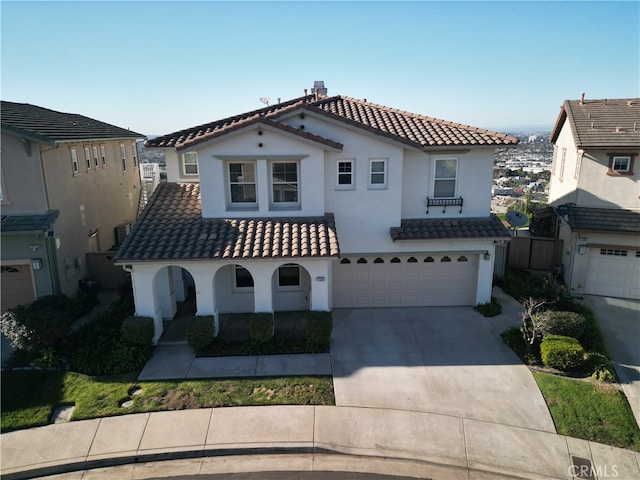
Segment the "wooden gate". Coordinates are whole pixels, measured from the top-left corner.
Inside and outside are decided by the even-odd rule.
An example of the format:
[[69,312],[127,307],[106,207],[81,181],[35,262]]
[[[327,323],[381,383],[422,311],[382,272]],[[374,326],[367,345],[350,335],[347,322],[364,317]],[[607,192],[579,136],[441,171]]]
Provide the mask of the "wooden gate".
[[121,266],[117,266],[113,264],[113,258],[116,252],[108,251],[110,252],[86,253],[87,266],[90,277],[101,289],[116,289],[128,281],[130,274],[124,270]]
[[563,240],[531,237],[513,237],[508,244],[508,267],[511,268],[537,270],[555,270],[558,265],[562,263]]

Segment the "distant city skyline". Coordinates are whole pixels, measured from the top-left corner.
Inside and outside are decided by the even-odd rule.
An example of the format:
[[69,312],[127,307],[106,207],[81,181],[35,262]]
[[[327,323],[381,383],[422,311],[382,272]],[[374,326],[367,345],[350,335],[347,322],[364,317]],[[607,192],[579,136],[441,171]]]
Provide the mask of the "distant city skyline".
[[564,99],[591,98],[640,97],[640,3],[635,1],[607,2],[590,1],[548,2],[502,1],[342,2],[324,1],[281,2],[155,1],[125,2],[78,1],[64,2],[1,1],[2,100],[29,103],[60,111],[78,113],[149,135],[160,135],[263,107],[260,97],[270,97],[270,103],[300,96],[318,80],[324,81],[330,95],[343,95],[363,99],[386,106],[482,128],[508,132],[551,129]]

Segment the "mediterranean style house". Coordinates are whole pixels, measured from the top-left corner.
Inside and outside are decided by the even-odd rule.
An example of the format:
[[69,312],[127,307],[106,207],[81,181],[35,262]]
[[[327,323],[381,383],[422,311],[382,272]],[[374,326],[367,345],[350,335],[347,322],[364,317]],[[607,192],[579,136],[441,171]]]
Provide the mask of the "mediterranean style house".
[[85,257],[87,253],[105,251],[117,243],[116,228],[120,225],[135,222],[140,192],[140,179],[136,139],[145,138],[141,134],[77,114],[59,112],[28,104],[1,101],[1,185],[0,194],[2,213],[0,226],[2,235],[1,266],[1,312],[20,304],[27,304],[40,297],[60,293],[71,295],[78,290],[80,281],[87,279],[88,275]]
[[[637,161],[640,150],[640,98],[585,100],[584,94],[580,100],[565,100],[551,136],[554,149],[549,200],[553,220],[547,234],[563,240],[565,280],[572,294],[591,294],[636,299],[640,299],[640,205],[639,174]],[[538,213],[539,218],[550,217],[548,211]]]
[[155,318],[156,342],[162,332],[163,319],[171,319],[190,291],[195,292],[198,315],[232,312],[268,312],[292,310],[325,310],[349,307],[388,307],[445,305],[473,305],[491,301],[494,246],[509,239],[509,234],[497,217],[490,215],[491,181],[495,147],[516,144],[518,140],[507,135],[402,111],[344,96],[327,96],[321,81],[312,94],[149,140],[145,146],[165,149],[168,183],[160,185],[114,259],[132,274],[137,314]]

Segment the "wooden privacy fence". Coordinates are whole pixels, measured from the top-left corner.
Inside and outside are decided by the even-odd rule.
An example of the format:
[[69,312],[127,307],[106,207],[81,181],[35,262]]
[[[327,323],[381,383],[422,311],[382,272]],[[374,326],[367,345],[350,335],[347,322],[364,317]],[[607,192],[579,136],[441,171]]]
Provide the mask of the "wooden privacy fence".
[[555,270],[558,265],[562,263],[563,240],[529,237],[514,237],[509,241],[508,248],[508,268],[539,270]]
[[87,268],[89,273],[90,279],[96,283],[101,289],[116,289],[126,282],[127,282],[130,274],[124,271],[122,267],[113,264],[113,259],[115,252],[110,251],[108,252],[86,253]]

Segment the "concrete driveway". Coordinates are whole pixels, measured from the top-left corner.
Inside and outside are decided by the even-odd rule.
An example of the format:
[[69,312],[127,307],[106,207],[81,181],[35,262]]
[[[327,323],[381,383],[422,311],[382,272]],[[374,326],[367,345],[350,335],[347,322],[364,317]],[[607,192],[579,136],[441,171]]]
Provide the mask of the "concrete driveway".
[[593,296],[585,296],[585,302],[595,313],[604,336],[616,370],[620,383],[632,409],[637,423],[640,427],[640,301],[607,297]]
[[491,329],[490,320],[469,307],[426,307],[422,308],[361,309],[338,309],[333,311],[333,330],[331,352],[333,368],[336,405],[395,409],[434,413],[510,425],[555,433],[555,428],[547,407],[530,371]]

